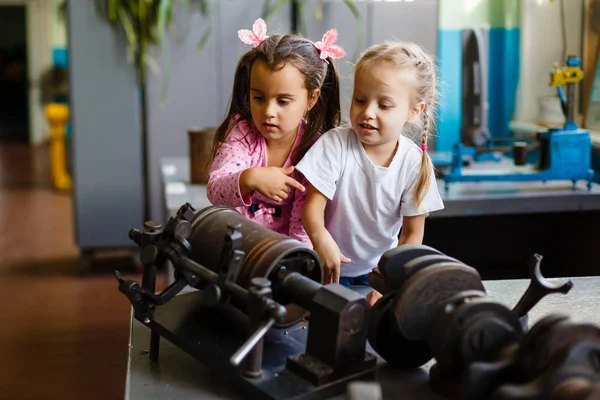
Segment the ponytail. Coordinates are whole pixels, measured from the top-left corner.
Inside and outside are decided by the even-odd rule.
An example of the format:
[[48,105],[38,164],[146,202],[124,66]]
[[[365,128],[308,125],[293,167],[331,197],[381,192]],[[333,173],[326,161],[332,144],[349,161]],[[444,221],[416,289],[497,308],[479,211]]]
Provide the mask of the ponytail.
[[414,200],[418,208],[420,205],[428,191],[430,186],[432,170],[432,163],[430,158],[427,153],[427,140],[430,121],[433,117],[431,110],[431,107],[426,107],[422,114],[422,142],[421,146],[422,150],[422,160],[417,185],[414,194]]

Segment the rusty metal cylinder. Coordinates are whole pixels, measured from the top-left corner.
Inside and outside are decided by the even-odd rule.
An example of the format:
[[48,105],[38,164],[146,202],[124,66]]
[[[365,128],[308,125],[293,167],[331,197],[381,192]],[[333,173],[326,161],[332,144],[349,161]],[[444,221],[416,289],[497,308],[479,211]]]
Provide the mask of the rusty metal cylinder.
[[[188,240],[191,245],[190,258],[206,268],[218,273],[222,262],[221,258],[226,236],[229,232],[228,224],[239,224],[239,229],[243,238],[242,250],[246,253],[236,280],[237,284],[245,288],[249,288],[252,278],[259,277],[268,278],[272,283],[274,300],[286,306],[287,310],[287,316],[285,321],[278,325],[288,325],[299,321],[306,313],[305,309],[293,303],[293,293],[281,293],[283,286],[279,283],[278,272],[284,266],[288,272],[296,272],[318,283],[322,283],[322,270],[317,254],[301,242],[282,234],[277,233],[246,218],[232,208],[224,206],[216,205],[201,210],[196,213],[191,223],[192,231]],[[232,299],[232,304],[245,311],[245,305]]]

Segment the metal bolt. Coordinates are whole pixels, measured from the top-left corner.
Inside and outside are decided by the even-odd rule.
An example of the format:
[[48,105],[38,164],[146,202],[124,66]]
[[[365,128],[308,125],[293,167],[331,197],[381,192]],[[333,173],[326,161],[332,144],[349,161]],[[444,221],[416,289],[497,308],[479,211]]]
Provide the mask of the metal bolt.
[[241,228],[241,224],[239,223],[235,223],[231,222],[233,223],[228,223],[228,227],[230,230],[232,232]]
[[144,320],[145,325],[146,324],[149,324],[150,322],[149,318],[147,316]]
[[150,220],[152,221],[147,221],[144,223],[144,227],[147,229],[152,230],[158,230],[162,228],[162,224],[160,222],[154,221]]
[[261,289],[265,288],[269,288],[271,285],[271,281],[266,278],[260,277],[256,277],[251,279],[251,285]]

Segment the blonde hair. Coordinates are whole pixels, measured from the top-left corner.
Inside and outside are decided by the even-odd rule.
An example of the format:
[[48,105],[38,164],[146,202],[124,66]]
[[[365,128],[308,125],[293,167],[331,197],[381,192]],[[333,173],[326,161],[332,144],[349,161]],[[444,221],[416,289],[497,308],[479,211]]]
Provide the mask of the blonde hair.
[[[427,143],[428,133],[435,121],[435,109],[437,97],[437,71],[432,57],[421,49],[416,43],[400,42],[386,42],[369,47],[362,55],[355,67],[355,73],[366,67],[383,62],[387,62],[398,68],[413,68],[415,72],[415,83],[413,105],[422,102],[426,105],[420,115],[421,123],[421,142],[424,149]],[[418,180],[414,195],[415,202],[419,207],[429,188],[432,172],[432,162],[424,150]]]

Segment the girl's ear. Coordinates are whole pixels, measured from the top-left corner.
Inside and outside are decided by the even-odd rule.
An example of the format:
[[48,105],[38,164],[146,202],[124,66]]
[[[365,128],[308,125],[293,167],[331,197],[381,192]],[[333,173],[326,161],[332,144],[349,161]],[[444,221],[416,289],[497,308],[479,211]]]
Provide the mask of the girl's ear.
[[310,92],[308,98],[307,111],[309,111],[316,103],[321,93],[321,90],[319,89],[315,89],[314,91]]
[[414,122],[420,115],[423,111],[425,107],[425,103],[423,102],[418,102],[414,107],[409,110],[409,115],[407,121],[409,123],[414,123]]

